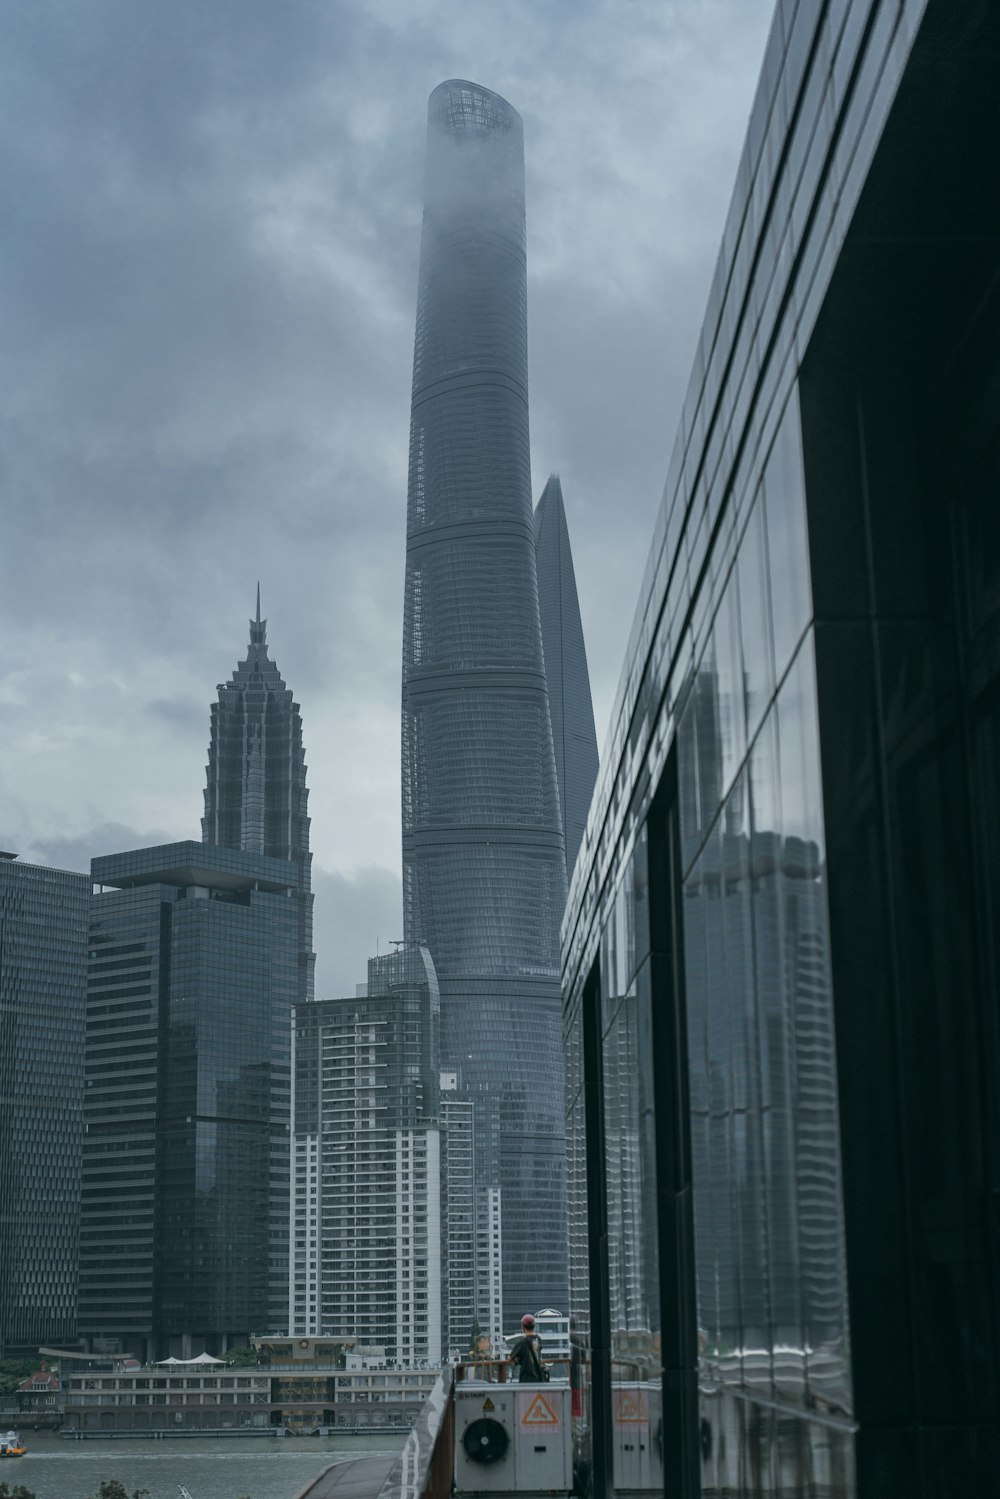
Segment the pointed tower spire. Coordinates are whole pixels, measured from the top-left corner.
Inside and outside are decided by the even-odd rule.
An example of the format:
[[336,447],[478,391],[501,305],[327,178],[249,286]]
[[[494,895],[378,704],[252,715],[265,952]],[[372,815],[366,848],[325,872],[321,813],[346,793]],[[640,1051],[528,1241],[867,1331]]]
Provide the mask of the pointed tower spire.
[[258,580],[257,584],[256,607],[256,619],[250,621],[250,639],[251,645],[256,645],[262,648],[266,655],[266,619],[261,620],[260,591],[260,584]]
[[212,705],[202,836],[204,843],[263,855],[289,863],[289,886],[295,888],[300,905],[300,1000],[313,998],[311,862],[305,756],[300,708],[266,649],[266,621],[261,614],[258,582],[255,618],[250,619],[250,647],[228,681],[218,685],[218,699]]

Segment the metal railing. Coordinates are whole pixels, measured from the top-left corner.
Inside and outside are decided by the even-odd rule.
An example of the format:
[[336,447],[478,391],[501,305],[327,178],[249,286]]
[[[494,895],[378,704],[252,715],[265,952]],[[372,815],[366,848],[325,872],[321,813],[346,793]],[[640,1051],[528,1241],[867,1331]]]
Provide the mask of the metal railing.
[[[405,1442],[403,1450],[380,1489],[377,1499],[450,1499],[452,1488],[454,1434],[454,1387],[468,1379],[479,1379],[500,1384],[512,1382],[516,1366],[508,1358],[483,1358],[459,1362],[442,1369],[431,1392]],[[546,1368],[565,1367],[568,1376],[570,1361],[568,1356],[544,1360]]]

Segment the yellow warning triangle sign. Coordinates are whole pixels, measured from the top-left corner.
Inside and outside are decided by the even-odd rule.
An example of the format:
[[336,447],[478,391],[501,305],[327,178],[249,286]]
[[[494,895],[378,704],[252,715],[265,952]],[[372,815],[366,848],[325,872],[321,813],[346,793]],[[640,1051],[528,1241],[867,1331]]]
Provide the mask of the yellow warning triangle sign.
[[544,1396],[539,1392],[531,1402],[521,1417],[521,1424],[532,1426],[547,1426],[560,1424],[558,1416]]
[[644,1391],[623,1389],[617,1392],[616,1401],[615,1420],[620,1423],[643,1423],[649,1419]]
[[491,1399],[488,1397],[484,1400],[482,1409],[485,1411],[494,1411],[495,1406]]

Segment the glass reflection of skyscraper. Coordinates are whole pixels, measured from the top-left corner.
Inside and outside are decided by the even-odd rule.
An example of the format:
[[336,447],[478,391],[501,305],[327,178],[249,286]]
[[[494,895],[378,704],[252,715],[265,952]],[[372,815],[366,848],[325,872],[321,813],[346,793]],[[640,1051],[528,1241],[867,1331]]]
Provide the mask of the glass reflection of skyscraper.
[[[1000,119],[995,72],[1000,10],[939,0],[849,0],[837,6],[781,5],[776,11],[612,720],[606,763],[574,874],[564,929],[573,1300],[583,1351],[578,1440],[596,1499],[643,1489],[681,1499],[816,1494],[828,1499],[928,1499],[1000,1492],[999,1238],[987,1224],[998,1178],[996,1001],[1000,875],[1000,531],[998,527],[1000,324],[995,195],[986,192]],[[650,1463],[634,1460],[648,1410]]]
[[566,1301],[561,1232],[546,1233],[539,1221],[562,1225],[564,1192],[558,929],[565,898],[564,850],[540,632],[529,462],[522,120],[506,101],[481,86],[455,79],[439,86],[430,97],[425,202],[416,324],[409,475],[402,707],[404,918],[406,941],[427,944],[439,976],[442,1010],[442,1066],[458,1071],[462,1088],[499,1096],[499,1139],[481,1142],[501,1188],[506,1314]]

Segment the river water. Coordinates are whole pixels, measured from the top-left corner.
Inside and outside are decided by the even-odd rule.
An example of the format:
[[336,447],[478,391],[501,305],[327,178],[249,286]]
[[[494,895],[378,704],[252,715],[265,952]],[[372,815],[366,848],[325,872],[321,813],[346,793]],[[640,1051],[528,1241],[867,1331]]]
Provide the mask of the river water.
[[24,1485],[41,1499],[92,1499],[104,1479],[118,1479],[131,1497],[135,1489],[147,1488],[151,1499],[179,1499],[179,1485],[184,1484],[195,1499],[291,1499],[330,1464],[373,1453],[395,1453],[402,1449],[405,1435],[380,1434],[293,1439],[207,1437],[154,1440],[65,1440],[56,1433],[23,1431],[28,1450],[23,1458],[1,1464],[0,1481]]

